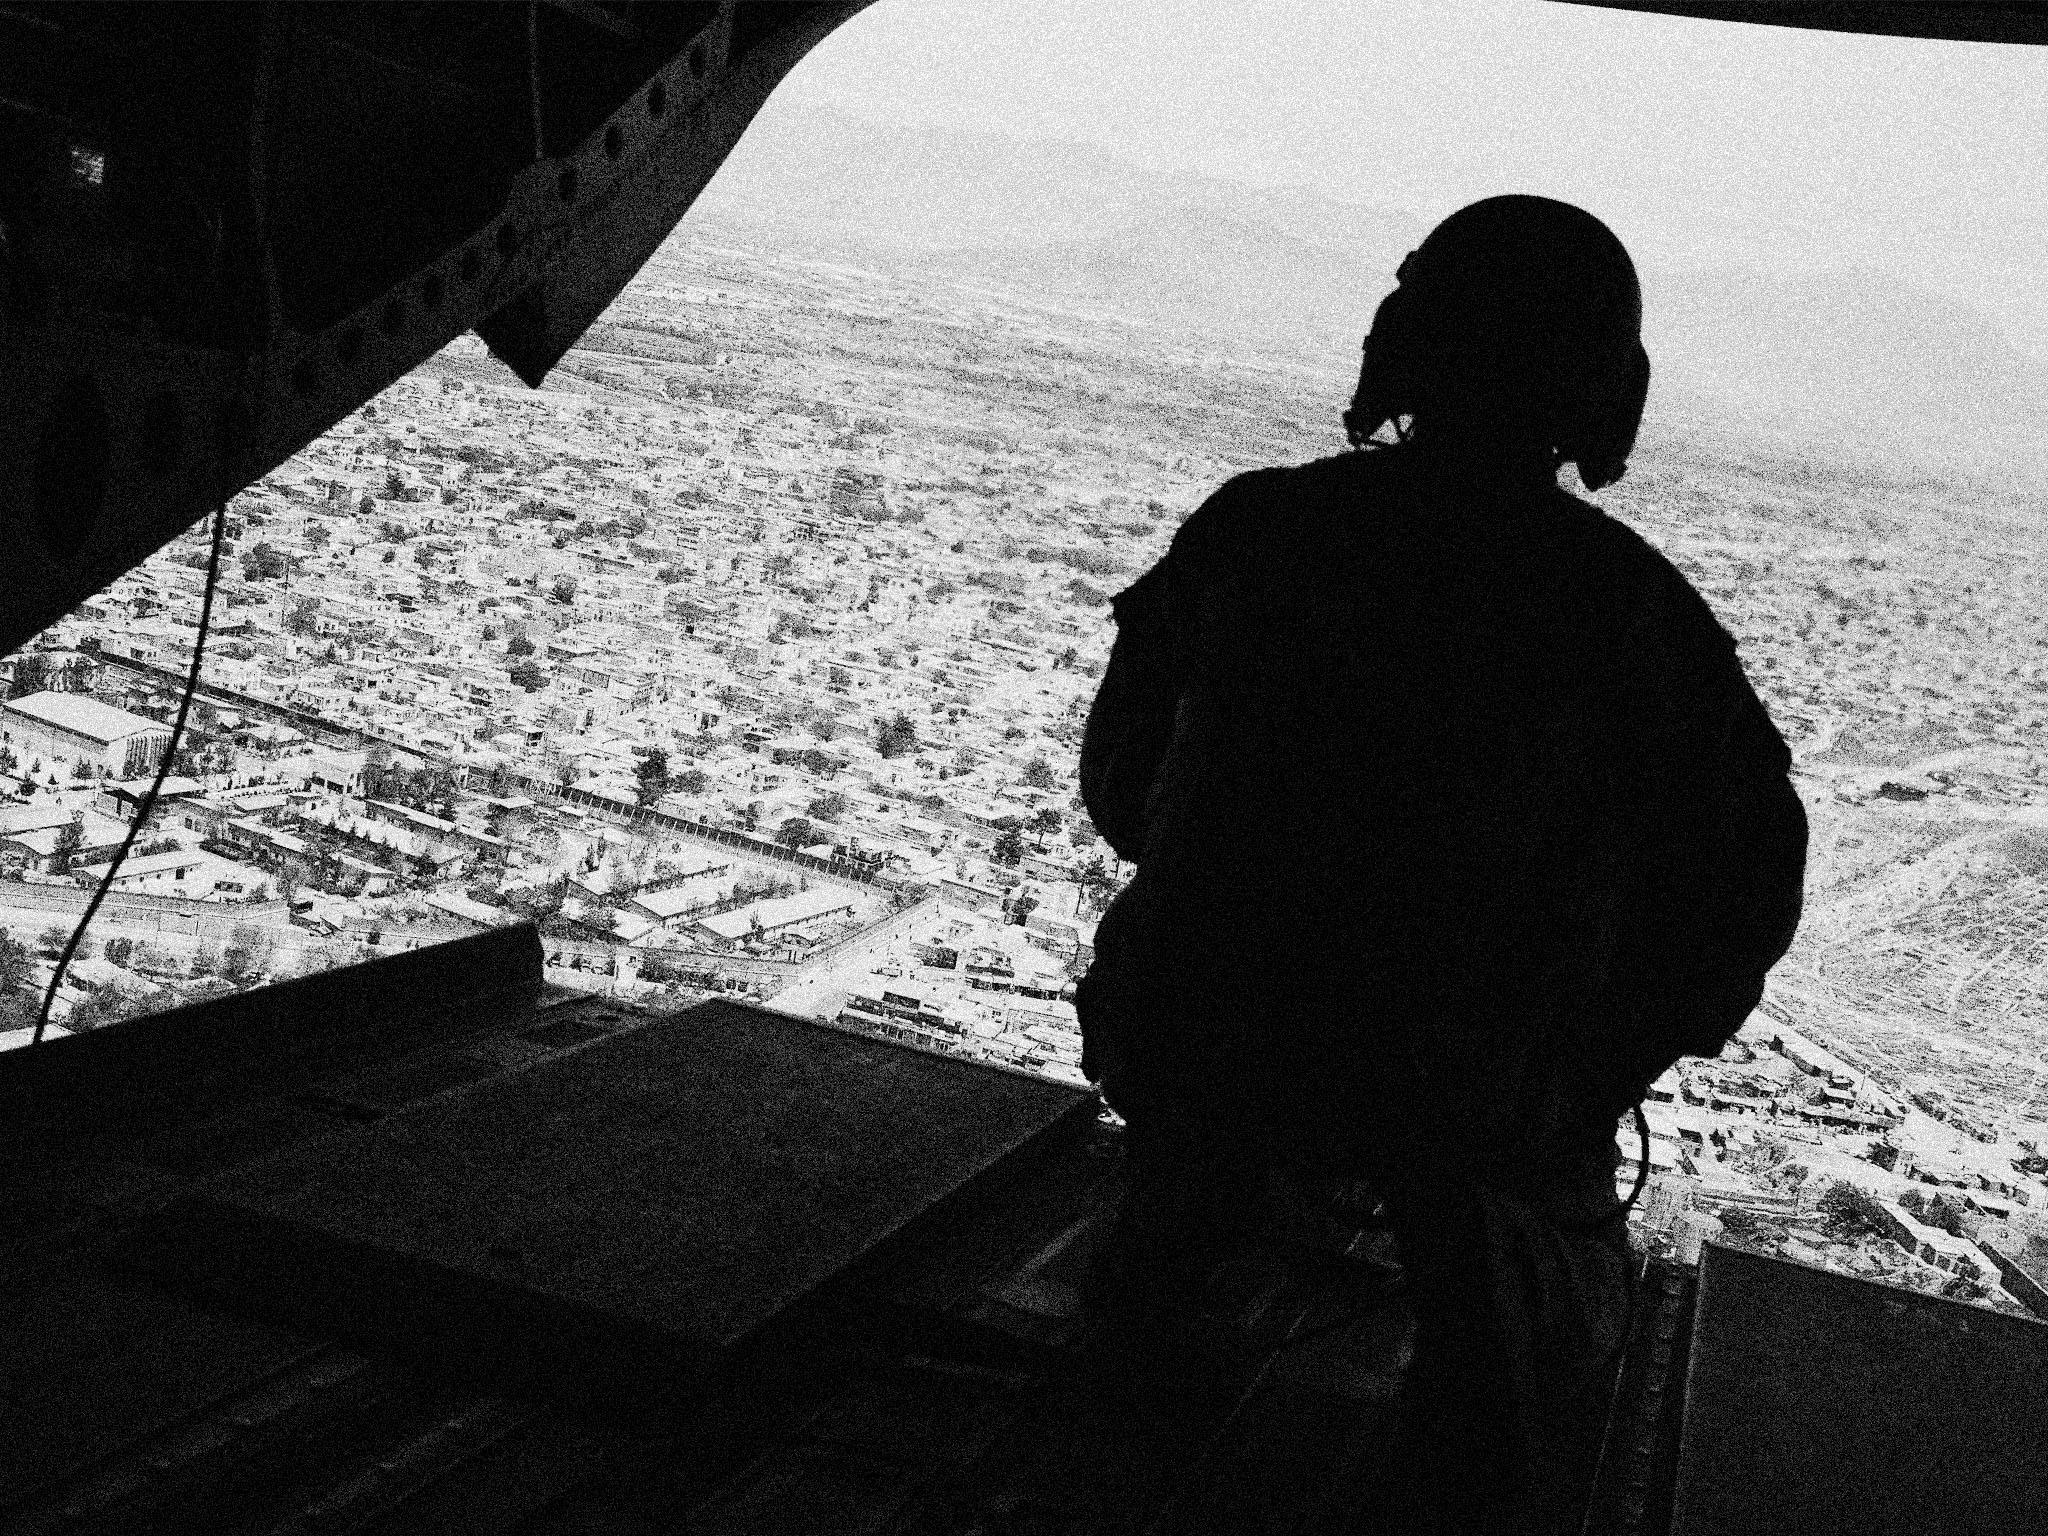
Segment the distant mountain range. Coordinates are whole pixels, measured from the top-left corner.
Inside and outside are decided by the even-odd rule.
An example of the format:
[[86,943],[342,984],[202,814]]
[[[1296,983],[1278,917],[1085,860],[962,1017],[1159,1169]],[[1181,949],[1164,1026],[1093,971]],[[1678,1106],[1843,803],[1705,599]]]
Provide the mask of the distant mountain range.
[[[1218,178],[1155,174],[1095,146],[925,128],[893,128],[834,114],[776,112],[772,104],[717,177],[680,234],[728,225],[845,258],[1307,354],[1347,371],[1397,263],[1439,216],[1345,203],[1308,188],[1260,188]],[[1983,314],[1884,272],[1861,269],[1792,275],[1735,270],[1644,272],[1647,341],[1657,371],[1653,409],[1839,451],[2048,482],[2048,365],[2012,346]]]

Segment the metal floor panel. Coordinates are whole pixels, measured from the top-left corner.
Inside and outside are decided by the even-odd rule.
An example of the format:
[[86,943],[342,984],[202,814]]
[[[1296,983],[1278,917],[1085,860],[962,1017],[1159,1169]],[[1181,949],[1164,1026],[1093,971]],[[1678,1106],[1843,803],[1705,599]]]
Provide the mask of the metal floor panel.
[[159,1276],[327,1335],[427,1352],[441,1360],[519,1361],[535,1381],[575,1376],[633,1393],[687,1380],[996,1162],[1054,1126],[1092,1117],[1092,1096],[1051,1083],[728,1003],[708,1003],[441,1095],[206,1180],[132,1235],[128,1257]]
[[185,1305],[140,1283],[82,1270],[38,1277],[34,1288],[8,1296],[0,1368],[0,1529],[7,1510],[32,1490],[192,1412],[199,1406],[271,1375],[314,1347],[313,1342],[269,1327]]
[[2048,1325],[1711,1244],[1703,1258],[1681,1443],[1672,1536],[1717,1536],[1782,1531],[1811,1536],[1948,1531],[2032,1536],[2042,1530],[2048,1496]]

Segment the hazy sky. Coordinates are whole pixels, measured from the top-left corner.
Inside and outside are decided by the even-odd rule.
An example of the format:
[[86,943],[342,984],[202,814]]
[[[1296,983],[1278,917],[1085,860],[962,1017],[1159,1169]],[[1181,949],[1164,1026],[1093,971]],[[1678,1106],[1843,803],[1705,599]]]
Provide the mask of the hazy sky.
[[1435,213],[1504,189],[1544,193],[1583,204],[1607,220],[1649,266],[1751,265],[1773,269],[1877,265],[1972,302],[2034,353],[2048,348],[2048,49],[1878,38],[1615,12],[1532,0],[1065,0],[881,0],[822,44],[777,93],[778,112],[817,102],[860,116],[1092,142],[1161,168],[1316,186],[1336,198]]

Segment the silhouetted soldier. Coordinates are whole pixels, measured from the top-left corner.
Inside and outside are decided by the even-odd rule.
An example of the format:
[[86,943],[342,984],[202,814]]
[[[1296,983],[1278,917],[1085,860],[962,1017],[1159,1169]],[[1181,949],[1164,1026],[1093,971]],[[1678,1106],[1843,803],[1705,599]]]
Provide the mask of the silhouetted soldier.
[[1368,1178],[1386,1202],[1413,1288],[1419,1333],[1407,1399],[1408,1453],[1436,1452],[1436,1499],[1468,1494],[1500,1512],[1583,1466],[1599,1371],[1619,1344],[1627,1302],[1625,1218],[1616,1197],[1616,1122],[1681,1053],[1715,1053],[1750,1013],[1798,922],[1806,827],[1782,741],[1745,678],[1732,641],[1681,575],[1636,534],[1555,485],[1568,460],[1593,490],[1620,478],[1640,423],[1649,377],[1633,263],[1603,223],[1561,202],[1503,196],[1453,214],[1407,259],[1375,318],[1347,428],[1356,452],[1233,478],[1185,522],[1164,559],[1114,600],[1118,637],[1089,721],[1080,779],[1095,824],[1137,874],[1105,915],[1079,997],[1088,1072],[1127,1121],[1132,1190],[1104,1266],[1109,1294],[1193,1290],[1254,1220],[1269,1170]]

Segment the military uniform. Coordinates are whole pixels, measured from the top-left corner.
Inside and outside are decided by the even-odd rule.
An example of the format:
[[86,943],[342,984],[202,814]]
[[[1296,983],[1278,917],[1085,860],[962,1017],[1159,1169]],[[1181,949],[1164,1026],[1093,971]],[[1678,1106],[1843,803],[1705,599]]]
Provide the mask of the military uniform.
[[1785,748],[1713,614],[1673,566],[1632,531],[1547,481],[1468,478],[1411,444],[1236,477],[1186,520],[1165,557],[1114,601],[1119,634],[1088,725],[1081,784],[1092,819],[1136,874],[1105,915],[1079,996],[1087,1072],[1130,1122],[1139,1194],[1186,1224],[1192,1253],[1227,1238],[1239,1190],[1264,1166],[1367,1176],[1386,1194],[1417,1289],[1420,1370],[1458,1355],[1465,1382],[1528,1405],[1594,1367],[1619,1336],[1623,1258],[1614,1190],[1616,1120],[1679,1054],[1715,1052],[1750,1012],[1797,925],[1806,831]]

